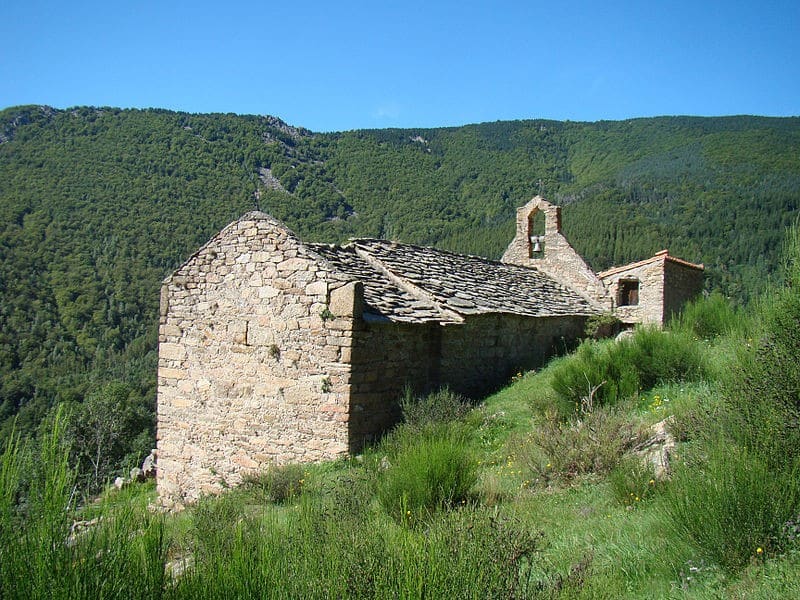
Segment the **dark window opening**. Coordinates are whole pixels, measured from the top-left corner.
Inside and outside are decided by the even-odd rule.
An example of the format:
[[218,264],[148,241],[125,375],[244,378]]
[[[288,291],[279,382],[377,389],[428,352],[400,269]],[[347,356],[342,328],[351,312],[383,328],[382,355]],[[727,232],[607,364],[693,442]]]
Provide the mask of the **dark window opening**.
[[620,280],[618,286],[618,306],[634,306],[639,304],[639,280]]

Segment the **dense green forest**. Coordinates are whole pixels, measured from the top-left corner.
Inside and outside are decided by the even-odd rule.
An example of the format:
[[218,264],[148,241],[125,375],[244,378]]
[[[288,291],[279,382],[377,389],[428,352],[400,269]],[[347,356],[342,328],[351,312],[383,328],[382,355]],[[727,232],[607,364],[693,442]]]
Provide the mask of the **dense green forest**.
[[[247,210],[260,208],[283,220],[305,239],[333,242],[356,236],[376,236],[498,258],[512,237],[514,209],[538,192],[563,206],[565,235],[596,270],[642,258],[662,249],[707,266],[708,286],[745,303],[774,273],[785,228],[796,219],[800,194],[800,118],[727,117],[723,118],[666,117],[613,122],[583,123],[536,120],[488,123],[454,128],[365,130],[319,135],[270,117],[85,107],[63,110],[28,105],[0,111],[0,440],[16,416],[18,430],[31,435],[57,404],[68,404],[76,424],[109,417],[103,406],[126,407],[107,428],[114,439],[85,441],[79,458],[92,467],[89,442],[113,447],[111,463],[138,460],[151,446],[155,380],[158,289],[161,280],[215,232]],[[89,434],[74,426],[75,440]]]

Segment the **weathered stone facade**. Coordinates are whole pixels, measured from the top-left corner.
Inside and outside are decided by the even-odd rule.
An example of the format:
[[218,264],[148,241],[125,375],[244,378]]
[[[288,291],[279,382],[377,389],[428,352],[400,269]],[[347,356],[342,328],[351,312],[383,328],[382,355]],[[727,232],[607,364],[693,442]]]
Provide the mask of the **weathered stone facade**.
[[[225,228],[164,282],[162,286],[158,378],[158,491],[163,505],[177,507],[240,482],[243,476],[275,464],[329,460],[355,451],[398,421],[400,399],[407,389],[420,394],[445,386],[468,396],[479,396],[507,382],[513,373],[541,365],[553,352],[581,335],[586,318],[615,308],[624,321],[659,322],[698,290],[703,268],[663,255],[600,275],[594,274],[560,234],[560,210],[537,197],[518,212],[518,233],[501,262],[380,240],[356,240],[345,246],[305,244],[277,220],[261,212],[249,213]],[[546,215],[543,257],[535,256],[530,234],[531,215],[539,210]],[[639,304],[619,308],[613,301],[621,284],[627,299]],[[638,279],[635,295],[629,282]]]
[[[648,259],[595,274],[561,233],[561,209],[538,196],[517,210],[515,236],[502,258],[503,262],[536,268],[584,295],[628,325],[640,323],[661,326],[688,301],[700,294],[703,284],[703,267],[671,256],[664,250]],[[544,216],[545,223],[543,235],[535,235],[534,221],[541,212]]]
[[162,284],[158,403],[158,492],[165,506],[179,506],[241,482],[242,476],[274,464],[327,460],[355,451],[399,420],[398,400],[407,389],[420,393],[446,386],[468,395],[479,395],[506,382],[515,371],[540,365],[564,339],[578,336],[588,315],[599,313],[596,306],[571,290],[535,270],[430,249],[363,239],[344,247],[301,243],[283,224],[256,211],[227,226]]
[[[599,273],[599,277],[608,290],[611,298],[614,313],[623,323],[641,323],[662,326],[690,300],[697,296],[702,289],[704,271],[702,265],[696,265],[671,256],[666,249],[649,259]],[[635,301],[631,299],[631,293],[634,289],[636,293]]]
[[397,400],[408,390],[419,395],[444,387],[468,397],[480,397],[506,383],[516,373],[540,366],[567,343],[578,338],[583,330],[586,316],[532,318],[505,314],[468,316],[462,324],[415,324],[391,322],[363,322],[354,330],[351,363],[352,368],[350,401],[352,406],[351,422],[352,450],[358,450],[362,444],[397,422],[400,415]]
[[343,285],[287,229],[264,214],[251,214],[225,228],[167,280],[162,289],[158,380],[158,485],[160,496],[168,502],[183,502],[239,482],[242,473],[289,461],[313,461],[334,458],[348,451],[347,421],[350,367],[345,354],[352,341],[352,318],[323,318],[330,292]]

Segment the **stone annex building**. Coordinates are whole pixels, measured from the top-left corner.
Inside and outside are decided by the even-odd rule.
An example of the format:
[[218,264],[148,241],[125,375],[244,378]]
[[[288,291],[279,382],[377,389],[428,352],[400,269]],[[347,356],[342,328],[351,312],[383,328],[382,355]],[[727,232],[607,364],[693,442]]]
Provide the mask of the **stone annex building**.
[[[560,209],[538,196],[517,211],[517,233],[500,262],[433,249],[375,239],[360,239],[343,246],[304,243],[274,217],[254,211],[227,226],[164,281],[161,294],[158,383],[158,490],[162,503],[173,508],[240,482],[243,475],[261,470],[274,463],[323,461],[354,452],[399,420],[398,399],[408,390],[419,394],[445,386],[474,398],[503,384],[516,371],[540,366],[558,346],[581,335],[587,317],[613,311],[624,323],[662,323],[701,289],[704,268],[672,257],[664,250],[648,260],[594,274],[561,234]],[[544,223],[542,234],[534,235],[540,220]]]

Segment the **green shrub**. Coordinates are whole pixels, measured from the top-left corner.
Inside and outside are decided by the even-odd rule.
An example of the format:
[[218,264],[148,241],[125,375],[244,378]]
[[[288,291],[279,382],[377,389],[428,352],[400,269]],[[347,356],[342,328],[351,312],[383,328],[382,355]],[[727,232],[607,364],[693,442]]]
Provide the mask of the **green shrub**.
[[470,411],[470,405],[462,396],[450,391],[447,387],[436,392],[420,397],[414,397],[408,389],[401,403],[402,412],[405,425],[415,430],[420,430],[432,425],[451,423],[463,417]]
[[555,413],[550,413],[525,437],[512,444],[514,454],[520,462],[540,484],[547,484],[554,480],[569,480],[588,473],[605,474],[615,467],[625,453],[642,439],[643,434],[640,426],[632,421],[621,411],[613,407],[601,407],[570,421],[561,421]]
[[565,359],[553,369],[552,380],[552,387],[561,399],[574,407],[588,405],[614,403],[617,399],[633,395],[638,391],[638,379],[632,363],[618,360],[619,351],[612,350],[612,345],[623,343],[584,341],[573,356]]
[[362,466],[348,468],[345,472],[338,474],[336,478],[323,488],[318,496],[327,510],[332,510],[336,512],[336,519],[340,521],[349,520],[363,521],[372,517],[374,494],[376,481],[374,472]]
[[738,571],[759,555],[773,554],[780,551],[780,531],[796,515],[800,496],[799,472],[797,468],[777,471],[769,467],[762,457],[723,440],[714,443],[706,446],[703,455],[678,466],[664,496],[664,507],[675,536],[680,539],[689,539],[708,558],[730,572]]
[[669,325],[670,329],[687,333],[698,338],[708,340],[742,330],[744,322],[742,315],[733,307],[729,300],[716,291],[707,297],[702,297],[688,303],[683,308],[680,314],[671,321]]
[[418,522],[432,513],[466,501],[477,480],[477,465],[466,446],[463,434],[451,427],[439,426],[412,436],[406,436],[379,480],[377,494],[381,504],[387,512],[400,522]]
[[640,389],[649,389],[660,383],[702,380],[705,375],[705,362],[703,348],[689,336],[682,334],[646,327],[637,329],[630,341],[632,348],[633,360],[639,373]]
[[673,403],[671,407],[674,412],[667,426],[669,433],[679,442],[685,442],[695,440],[701,440],[708,437],[709,433],[718,429],[718,423],[721,418],[721,412],[724,408],[724,402],[721,398],[716,387],[700,389],[700,394],[695,398],[693,403],[689,401],[680,406]]
[[590,409],[595,405],[610,404],[635,395],[660,383],[699,380],[705,373],[705,363],[702,351],[696,341],[686,334],[663,331],[648,327],[637,328],[632,337],[617,341],[584,341],[573,356],[562,361],[553,369],[552,386],[561,399],[576,406]]
[[300,494],[305,483],[305,469],[303,465],[291,463],[284,465],[273,465],[263,472],[245,477],[244,484],[249,488],[263,495],[268,501],[279,504],[284,503],[296,497]]
[[745,388],[748,395],[754,394],[779,404],[800,408],[800,371],[797,367],[800,356],[800,296],[794,288],[775,295],[765,306],[762,322],[762,338],[754,343],[755,351],[750,353],[743,353],[726,390],[731,397],[741,397]]
[[684,417],[683,428],[693,443],[678,468],[665,496],[666,512],[676,536],[690,539],[709,558],[731,572],[741,569],[758,556],[765,556],[782,551],[785,537],[780,533],[796,516],[800,507],[800,458],[800,431],[796,425],[800,420],[800,375],[796,366],[800,360],[800,298],[795,290],[800,283],[800,234],[794,228],[788,236],[784,289],[773,289],[760,304],[756,320],[762,333],[761,340],[747,340],[740,345],[721,382],[716,401]]
[[755,327],[760,333],[760,339],[749,338],[739,346],[735,356],[721,382],[720,391],[724,401],[719,427],[727,438],[764,458],[772,468],[781,469],[787,466],[800,451],[800,430],[797,425],[800,420],[800,370],[796,367],[800,361],[800,296],[797,291],[800,286],[800,230],[792,228],[787,238],[784,271],[785,287],[771,290],[760,303]]
[[800,293],[800,225],[790,229],[786,239],[783,272],[785,283],[783,288],[773,292],[761,306],[763,336],[758,345],[758,350],[753,362],[749,363],[746,382],[752,387],[753,391],[775,402],[800,409],[800,371],[797,367],[800,357]]

